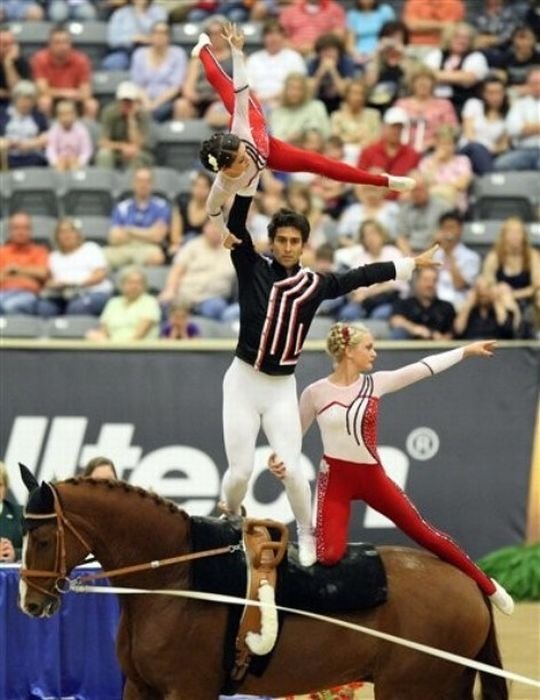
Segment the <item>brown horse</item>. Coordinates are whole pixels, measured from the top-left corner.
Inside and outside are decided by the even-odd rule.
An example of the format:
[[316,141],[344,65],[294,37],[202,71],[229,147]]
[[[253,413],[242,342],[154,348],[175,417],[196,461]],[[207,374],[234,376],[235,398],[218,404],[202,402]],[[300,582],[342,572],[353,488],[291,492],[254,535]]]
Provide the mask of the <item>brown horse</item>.
[[[55,613],[60,603],[56,587],[57,579],[81,563],[90,549],[106,571],[190,552],[190,517],[172,503],[126,483],[74,478],[54,485],[31,483],[26,485],[33,488],[27,508],[23,566],[20,588],[20,605],[27,614],[40,618]],[[237,692],[277,697],[308,692],[360,680],[374,683],[376,700],[472,700],[475,671],[354,631],[296,615],[285,616],[273,656],[261,678],[248,674]],[[127,679],[123,700],[216,700],[225,680],[222,662],[228,607],[223,604],[158,595],[152,596],[124,595],[120,596],[122,612],[117,641],[118,660]],[[491,606],[473,582],[458,570],[427,553],[405,548],[384,547],[379,550],[388,576],[388,601],[376,608],[335,617],[501,667]],[[117,585],[141,588],[190,589],[190,562],[130,574],[114,580]],[[506,683],[499,677],[481,673],[483,700],[507,700]]]

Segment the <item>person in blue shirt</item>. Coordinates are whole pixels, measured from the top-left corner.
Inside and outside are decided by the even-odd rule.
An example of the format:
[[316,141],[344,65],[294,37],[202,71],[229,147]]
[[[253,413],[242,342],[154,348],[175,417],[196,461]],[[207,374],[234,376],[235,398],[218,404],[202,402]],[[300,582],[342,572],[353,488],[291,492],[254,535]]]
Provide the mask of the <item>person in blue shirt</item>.
[[386,22],[395,19],[395,12],[389,4],[379,2],[379,0],[356,0],[354,7],[347,12],[347,26],[352,40],[350,48],[357,63],[363,64],[376,52],[379,32]]

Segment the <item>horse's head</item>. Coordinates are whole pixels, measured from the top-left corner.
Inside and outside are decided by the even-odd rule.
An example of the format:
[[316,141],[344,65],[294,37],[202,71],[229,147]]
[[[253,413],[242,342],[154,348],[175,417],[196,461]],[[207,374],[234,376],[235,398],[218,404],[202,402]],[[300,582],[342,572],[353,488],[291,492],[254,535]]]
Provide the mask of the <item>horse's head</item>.
[[54,614],[60,606],[60,595],[66,582],[66,577],[73,567],[82,561],[90,549],[65,516],[57,489],[53,485],[43,482],[40,486],[34,476],[24,465],[20,465],[22,479],[29,491],[29,497],[24,513],[24,537],[19,589],[19,607],[27,614],[34,617],[48,617]]

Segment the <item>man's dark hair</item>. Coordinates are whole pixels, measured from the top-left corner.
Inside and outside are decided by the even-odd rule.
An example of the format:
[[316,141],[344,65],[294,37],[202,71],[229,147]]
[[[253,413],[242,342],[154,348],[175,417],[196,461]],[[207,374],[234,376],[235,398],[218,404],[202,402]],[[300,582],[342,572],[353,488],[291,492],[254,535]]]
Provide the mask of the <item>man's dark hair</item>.
[[200,158],[201,162],[206,169],[214,173],[225,167],[229,167],[235,160],[241,141],[239,137],[231,133],[216,133],[202,143],[200,151]]
[[452,210],[444,213],[439,217],[438,222],[439,226],[440,226],[447,221],[457,221],[461,226],[464,222],[464,218],[460,211],[456,210]]
[[319,36],[316,41],[314,45],[314,49],[317,54],[326,49],[331,48],[335,48],[339,52],[340,58],[345,52],[345,47],[344,43],[342,39],[336,35],[331,33],[327,33]]
[[116,469],[114,463],[109,459],[105,457],[99,456],[90,460],[85,467],[83,473],[83,477],[91,477],[96,468],[100,466],[110,466],[114,474],[115,478],[118,478]]
[[303,243],[306,243],[309,237],[310,231],[310,225],[308,220],[304,215],[289,209],[282,208],[272,216],[268,228],[268,235],[270,240],[273,241],[279,228],[290,227],[297,229],[301,235]]
[[277,18],[270,18],[263,22],[261,33],[263,37],[270,33],[276,32],[281,34],[285,36],[285,31],[283,27]]

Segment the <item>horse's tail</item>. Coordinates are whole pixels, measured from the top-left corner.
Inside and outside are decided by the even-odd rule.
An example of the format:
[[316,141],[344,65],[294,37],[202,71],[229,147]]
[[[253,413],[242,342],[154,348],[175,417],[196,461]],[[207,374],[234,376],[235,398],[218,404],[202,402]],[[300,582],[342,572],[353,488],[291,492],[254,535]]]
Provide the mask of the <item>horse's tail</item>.
[[[490,626],[486,640],[482,648],[476,658],[476,660],[490,665],[502,669],[502,662],[493,615],[491,602],[486,597],[486,603],[489,609],[490,619]],[[509,694],[507,684],[504,678],[486,672],[480,671],[481,691],[481,700],[508,700]]]

